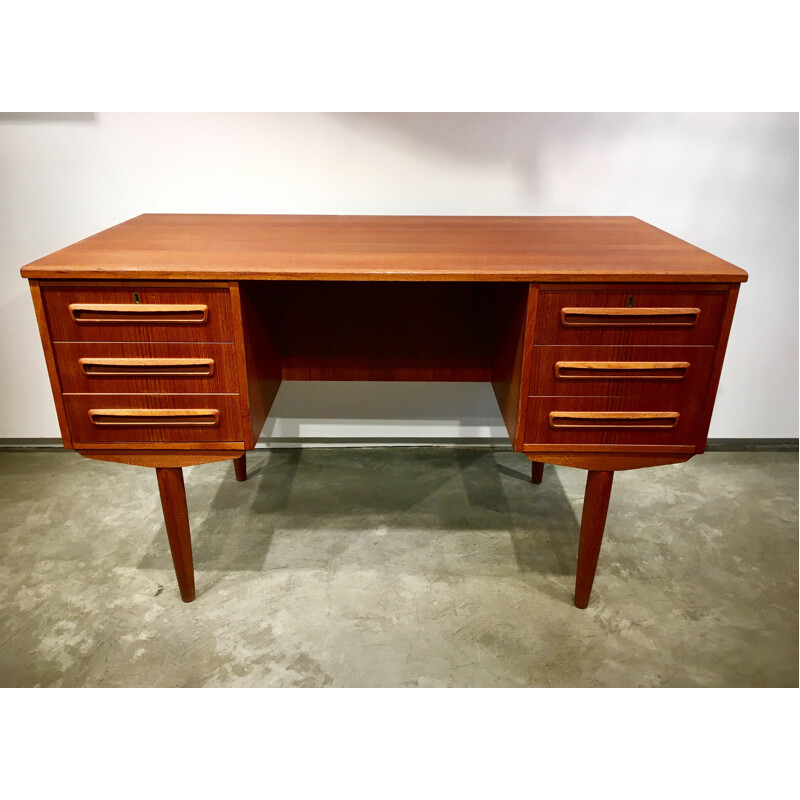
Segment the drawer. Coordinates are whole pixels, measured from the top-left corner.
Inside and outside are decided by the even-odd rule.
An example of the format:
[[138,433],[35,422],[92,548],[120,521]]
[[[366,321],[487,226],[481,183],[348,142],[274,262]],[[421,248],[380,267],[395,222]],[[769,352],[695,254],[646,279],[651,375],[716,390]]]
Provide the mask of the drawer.
[[122,393],[137,392],[174,394],[189,393],[234,393],[238,391],[235,361],[234,345],[213,343],[128,343],[60,342],[54,344],[53,349],[62,390],[66,393]]
[[679,398],[687,394],[704,394],[710,377],[715,348],[703,346],[688,347],[674,346],[651,347],[645,346],[627,346],[550,345],[534,347],[528,392],[532,396],[602,396],[635,397],[646,403],[649,399],[662,397]]
[[228,288],[161,287],[131,285],[42,286],[42,296],[52,341],[171,341],[233,342]]
[[697,289],[693,287],[651,287],[641,284],[610,288],[540,288],[534,344],[651,345],[716,345],[727,296],[727,291]]
[[238,394],[170,395],[146,394],[65,394],[63,398],[71,435],[77,449],[84,443],[130,443],[147,444],[167,442],[242,442],[241,410]]
[[634,445],[638,446],[695,445],[697,430],[704,409],[705,394],[686,394],[679,397],[652,397],[645,400],[627,397],[530,397],[527,409],[525,447],[538,444],[574,446],[591,445]]

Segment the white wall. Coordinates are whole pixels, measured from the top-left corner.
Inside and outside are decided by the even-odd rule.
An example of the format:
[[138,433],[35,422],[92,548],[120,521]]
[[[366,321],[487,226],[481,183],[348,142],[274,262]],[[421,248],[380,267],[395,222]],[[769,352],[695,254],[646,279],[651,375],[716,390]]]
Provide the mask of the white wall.
[[[142,114],[0,115],[0,438],[56,437],[58,429],[28,290],[17,270],[25,263],[142,212],[436,214],[635,215],[748,270],[751,280],[742,287],[710,435],[714,437],[796,437],[798,433],[798,119],[796,114],[226,114]],[[265,432],[278,436],[355,437],[504,436],[504,431],[491,390],[480,384],[330,384],[322,394],[315,385],[283,385]]]

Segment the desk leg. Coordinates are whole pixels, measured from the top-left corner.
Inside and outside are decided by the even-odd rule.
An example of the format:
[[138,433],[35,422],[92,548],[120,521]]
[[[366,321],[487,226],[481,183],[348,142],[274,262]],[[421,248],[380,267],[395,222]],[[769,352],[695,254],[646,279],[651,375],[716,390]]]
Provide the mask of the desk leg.
[[544,464],[543,462],[531,461],[532,474],[531,481],[534,484],[541,484],[543,476]]
[[588,470],[580,533],[574,605],[582,609],[588,606],[604,532],[613,478],[613,471]]
[[182,468],[178,467],[157,467],[156,470],[166,528],[174,566],[182,600],[188,603],[195,599],[195,587],[189,522]]
[[233,460],[236,480],[241,482],[247,480],[246,455],[244,452],[241,456]]

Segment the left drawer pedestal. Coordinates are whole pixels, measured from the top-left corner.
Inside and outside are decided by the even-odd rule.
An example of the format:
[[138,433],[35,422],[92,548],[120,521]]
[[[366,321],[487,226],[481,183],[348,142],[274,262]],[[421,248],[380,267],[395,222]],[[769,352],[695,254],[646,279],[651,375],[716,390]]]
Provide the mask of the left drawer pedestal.
[[236,460],[238,479],[244,478],[245,426],[249,426],[246,403],[241,402],[245,355],[237,353],[233,332],[236,316],[228,284],[186,285],[124,282],[76,283],[30,281],[32,294],[64,443],[89,458],[155,468],[170,548],[182,599],[189,603],[195,596],[189,521],[182,467],[223,460]]

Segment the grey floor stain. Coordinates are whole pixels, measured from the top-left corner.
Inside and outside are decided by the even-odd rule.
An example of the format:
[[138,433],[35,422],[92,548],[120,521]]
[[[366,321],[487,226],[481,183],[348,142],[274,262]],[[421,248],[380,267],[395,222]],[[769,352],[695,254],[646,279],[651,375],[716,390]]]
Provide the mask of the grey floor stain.
[[541,486],[529,483],[529,462],[518,453],[485,449],[385,448],[258,451],[248,454],[249,480],[238,484],[228,462],[185,469],[194,545],[198,599],[188,606],[179,600],[162,520],[154,471],[82,459],[74,453],[54,451],[0,452],[0,686],[796,686],[798,681],[798,458],[796,453],[708,453],[684,464],[616,474],[593,600],[585,612],[571,606],[585,472],[547,466]]

